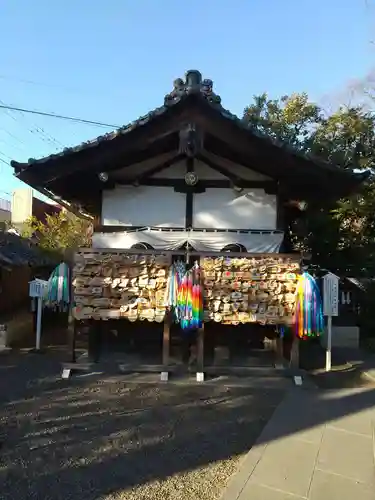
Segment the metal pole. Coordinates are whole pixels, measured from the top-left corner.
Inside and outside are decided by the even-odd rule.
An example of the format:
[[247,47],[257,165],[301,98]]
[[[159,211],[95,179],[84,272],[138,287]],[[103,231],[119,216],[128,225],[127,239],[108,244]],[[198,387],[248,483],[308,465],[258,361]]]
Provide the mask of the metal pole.
[[37,314],[36,335],[36,350],[40,350],[41,341],[41,337],[42,317],[42,297],[38,297],[37,302]]
[[326,372],[332,371],[331,370],[331,360],[332,340],[332,316],[328,316],[327,319],[327,337],[326,358]]

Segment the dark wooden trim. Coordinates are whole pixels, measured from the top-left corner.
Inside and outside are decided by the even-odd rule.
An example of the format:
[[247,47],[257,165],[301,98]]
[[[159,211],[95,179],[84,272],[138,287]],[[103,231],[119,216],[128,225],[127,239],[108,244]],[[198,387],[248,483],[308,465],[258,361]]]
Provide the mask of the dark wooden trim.
[[197,373],[204,373],[204,324],[202,324],[202,326],[198,329],[197,333],[197,337],[196,341],[197,345]]
[[157,165],[137,176],[133,178],[128,181],[129,184],[142,184],[142,181],[145,180],[153,175],[162,171],[168,168],[174,164],[182,159],[185,156],[181,154],[176,154],[176,155],[168,159]]
[[[147,178],[141,180],[140,185],[146,186],[165,187],[171,187],[180,192],[185,192],[182,187],[185,186],[185,191],[189,188],[186,184],[184,179],[176,178]],[[264,189],[269,194],[276,194],[277,184],[275,181],[263,181],[243,180],[235,184],[239,187],[251,189]],[[203,190],[201,192],[208,188],[229,188],[233,187],[232,181],[223,179],[207,179],[203,180],[200,180],[196,186],[192,186],[194,190]],[[116,181],[116,184],[129,186],[133,184],[128,180]]]
[[[279,230],[267,230],[247,229],[241,228],[243,229],[211,229],[195,227],[191,227],[195,231],[201,231],[211,233],[221,233],[225,232],[230,233],[243,233],[245,234],[249,232],[254,233],[262,234],[263,233],[272,233],[276,232],[279,233],[284,232]],[[95,232],[100,233],[111,233],[131,231],[140,230],[145,228],[145,226],[116,225],[99,225],[95,231]],[[187,228],[183,227],[155,227],[151,229],[158,230],[162,232],[184,231]]]
[[277,215],[276,226],[278,230],[284,231],[286,230],[285,209],[285,199],[283,194],[283,190],[278,185],[277,194],[276,192],[277,198],[277,203],[276,207],[277,211]]
[[93,231],[96,232],[98,227],[99,228],[100,228],[102,223],[101,217],[101,213],[100,215],[96,215],[94,216],[93,225]]
[[[98,141],[92,148],[87,148],[60,156],[52,156],[42,163],[32,164],[17,174],[18,178],[26,182],[38,180],[43,185],[59,178],[64,177],[79,171],[93,171],[97,172],[113,170],[123,167],[127,164],[133,164],[152,157],[151,148],[160,149],[159,141],[165,145],[164,153],[178,148],[178,133],[181,127],[181,122],[185,122],[190,112],[185,102],[181,101],[159,115],[155,115],[141,126],[135,127],[129,132],[120,133],[111,140]],[[170,146],[173,141],[173,147]]]
[[264,175],[276,180],[280,177],[276,174],[275,170],[271,168],[266,167],[264,157],[263,160],[258,152],[253,152],[253,156],[251,157],[247,154],[242,153],[230,144],[227,144],[223,138],[215,136],[211,134],[207,134],[205,144],[205,150],[210,153],[220,157],[237,165],[262,175]]
[[[193,200],[194,196],[192,190],[190,190],[186,192],[186,201],[185,224],[185,228],[187,229],[192,227],[193,225]],[[187,158],[186,159],[186,173],[193,172],[194,172],[194,159],[193,157],[189,157]]]
[[[257,136],[241,124],[240,120],[225,116],[221,109],[212,106],[198,95],[190,95],[161,112],[154,112],[108,138],[104,137],[94,141],[89,147],[78,150],[73,149],[62,155],[53,155],[40,162],[28,164],[17,164],[17,177],[32,186],[45,186],[49,182],[65,177],[73,176],[74,172],[80,172],[81,180],[85,173],[105,171],[122,168],[149,158],[178,148],[178,137],[181,124],[194,123],[205,132],[205,146],[206,150],[228,159],[279,180],[286,180],[290,185],[290,190],[295,190],[301,183],[310,200],[318,192],[323,193],[325,197],[336,197],[352,190],[359,181],[351,173],[327,164],[302,157],[274,144],[267,138]],[[60,194],[57,181],[52,190]]]
[[197,157],[198,160],[205,164],[212,169],[218,172],[226,177],[235,185],[239,185],[239,183],[244,182],[243,178],[237,176],[224,167],[223,167],[219,165],[215,162],[209,159],[200,153]]
[[[269,138],[261,137],[251,133],[249,129],[240,125],[237,120],[232,120],[224,119],[223,115],[215,109],[209,106],[201,107],[195,106],[194,113],[194,118],[197,124],[203,128],[209,135],[217,138],[231,149],[245,156],[249,160],[244,163],[253,162],[257,165],[261,165],[262,170],[267,176],[284,178],[285,177],[296,176],[300,178],[306,178],[306,174],[312,181],[323,177],[326,178],[334,172],[340,175],[340,172],[335,168],[329,165],[325,168],[320,164],[307,159],[292,152],[287,149],[274,144]],[[207,135],[206,136],[205,147],[207,149]]]
[[[258,258],[261,257],[271,257],[275,256],[275,253],[263,253],[225,252],[204,251],[200,252],[193,251],[188,253],[193,257],[218,256],[231,257],[250,257]],[[139,255],[140,251],[139,249],[126,249],[122,248],[118,249],[112,248],[95,248],[79,248],[76,253],[81,254],[86,253],[93,254],[97,253],[128,254],[134,254]],[[168,256],[181,255],[185,255],[187,251],[183,250],[142,250],[141,254],[148,255],[164,255]],[[311,254],[304,254],[298,251],[299,252],[287,253],[277,253],[278,257],[283,258],[289,258],[293,260],[297,260],[302,261],[302,260],[311,259]]]
[[164,322],[163,327],[163,336],[162,353],[162,357],[163,371],[168,372],[169,370],[169,365],[170,343],[170,327],[171,323],[170,312],[167,310],[165,314]]
[[[119,225],[100,225],[102,226],[98,226],[95,230],[96,233],[113,233],[131,231],[140,230],[145,228],[145,226],[141,226]],[[168,231],[181,231],[185,230],[185,227],[181,227],[177,228],[162,228]],[[156,228],[154,229],[158,229],[160,228]]]

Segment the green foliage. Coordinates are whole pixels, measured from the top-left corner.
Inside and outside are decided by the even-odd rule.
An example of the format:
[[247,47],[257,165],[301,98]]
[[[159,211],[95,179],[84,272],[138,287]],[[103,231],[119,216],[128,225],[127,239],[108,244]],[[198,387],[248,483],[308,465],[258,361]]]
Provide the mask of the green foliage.
[[[307,94],[303,93],[272,100],[265,94],[255,97],[253,103],[245,109],[243,120],[257,132],[289,146],[302,153],[313,155],[321,160],[333,163],[344,169],[351,168],[360,170],[373,168],[375,161],[375,119],[373,114],[359,107],[340,108],[328,117],[318,105],[310,103]],[[306,218],[306,235],[302,240],[297,234],[291,227],[292,238],[300,249],[311,252],[315,263],[338,273],[356,276],[375,276],[375,183],[372,179],[362,187],[360,192],[350,198],[340,200],[331,206],[322,208],[318,197],[316,205],[310,204]]]
[[291,96],[284,96],[278,100],[270,100],[265,92],[264,94],[254,97],[254,103],[246,108],[244,112],[244,120],[253,128],[259,132],[272,138],[277,141],[285,143],[293,147],[298,150],[304,150],[312,132],[322,120],[322,113],[318,106],[309,102],[307,94],[294,94]]
[[23,236],[28,237],[35,237],[38,241],[39,246],[43,249],[61,252],[65,250],[80,247],[91,247],[92,224],[85,219],[81,219],[70,213],[62,211],[57,214],[51,215],[46,214],[46,219],[44,223],[33,217],[27,220],[23,229]]

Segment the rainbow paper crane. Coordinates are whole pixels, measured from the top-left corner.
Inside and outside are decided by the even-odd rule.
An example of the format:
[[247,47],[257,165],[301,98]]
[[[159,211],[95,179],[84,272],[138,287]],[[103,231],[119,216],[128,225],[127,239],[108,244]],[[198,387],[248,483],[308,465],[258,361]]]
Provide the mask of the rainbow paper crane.
[[321,296],[319,288],[315,279],[309,274],[309,273],[305,272],[299,277],[296,292],[295,331],[298,338],[305,339],[318,336],[322,334],[324,329],[324,322]]

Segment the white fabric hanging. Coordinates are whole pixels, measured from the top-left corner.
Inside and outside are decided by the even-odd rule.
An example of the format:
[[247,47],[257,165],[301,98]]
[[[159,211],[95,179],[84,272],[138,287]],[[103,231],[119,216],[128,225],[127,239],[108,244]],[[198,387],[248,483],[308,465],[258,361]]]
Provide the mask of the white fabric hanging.
[[108,233],[93,233],[93,247],[98,248],[129,249],[134,245],[141,243],[146,243],[156,250],[176,250],[188,242],[196,251],[221,251],[225,246],[233,244],[239,244],[244,246],[249,253],[278,253],[284,238],[284,233],[280,231],[251,231],[245,232],[213,231],[185,231],[181,230],[169,231],[154,229],[148,229],[141,231],[136,231]]

